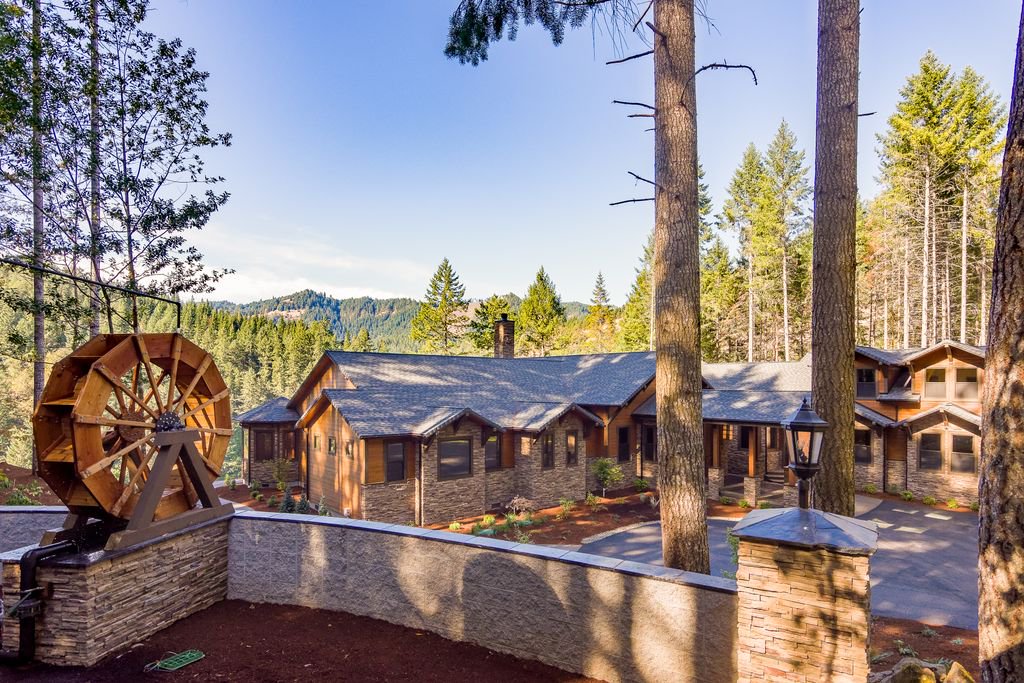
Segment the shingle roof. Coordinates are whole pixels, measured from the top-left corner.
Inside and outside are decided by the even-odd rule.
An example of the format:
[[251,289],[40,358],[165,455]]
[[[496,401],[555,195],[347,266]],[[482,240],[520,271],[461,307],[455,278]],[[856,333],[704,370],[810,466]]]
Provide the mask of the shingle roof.
[[884,401],[916,401],[921,397],[913,392],[912,381],[912,377],[909,371],[904,368],[893,382],[888,392],[879,394],[877,398]]
[[243,424],[254,423],[295,423],[299,417],[296,411],[287,407],[289,399],[285,397],[275,397],[256,407],[236,417],[236,421]]
[[985,356],[986,347],[961,343],[953,340],[942,340],[927,347],[921,347],[901,349],[880,349],[872,347],[862,346],[855,347],[857,352],[880,363],[893,366],[903,366],[922,356],[926,355],[940,348],[952,347],[982,358]]
[[885,427],[892,427],[897,425],[896,421],[878,412],[864,406],[859,403],[855,403],[855,414],[860,417],[880,426]]
[[744,390],[749,391],[788,391],[809,392],[811,388],[811,374],[810,355],[803,359],[793,362],[722,363],[713,364],[705,363],[702,367],[702,376],[712,389],[730,391]]
[[959,418],[978,426],[981,426],[981,417],[963,408],[952,403],[947,402],[916,414],[897,423],[901,426],[911,424],[936,413],[945,413]]
[[[722,422],[776,425],[792,415],[800,406],[802,398],[809,396],[806,392],[796,391],[704,390],[702,400],[703,420],[713,422]],[[634,415],[653,418],[656,414],[656,401],[653,395],[634,411]]]
[[981,358],[985,358],[986,347],[966,344],[951,340],[942,340],[929,347],[915,350],[904,358],[904,363],[909,363],[918,358],[932,352],[938,348],[954,348],[976,356]]

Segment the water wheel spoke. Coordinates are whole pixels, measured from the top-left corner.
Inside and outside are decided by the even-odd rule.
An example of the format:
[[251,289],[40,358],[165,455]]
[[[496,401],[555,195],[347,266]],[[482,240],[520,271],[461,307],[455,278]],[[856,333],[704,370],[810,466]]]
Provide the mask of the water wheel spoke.
[[193,378],[186,390],[181,395],[176,405],[176,409],[180,409],[185,407],[186,401],[191,395],[193,391],[213,361],[212,357],[208,352],[197,369]]
[[177,374],[181,353],[181,337],[175,334],[172,351],[172,362],[170,376],[170,381],[168,390],[167,405],[172,410],[176,404],[176,400],[173,393],[177,390]]
[[192,428],[202,433],[208,433],[223,436],[232,436],[233,432],[231,429],[221,428],[210,428],[196,427]]
[[123,414],[122,412],[119,412],[113,409],[113,407],[109,405],[104,407],[104,412],[109,412],[113,417],[117,418],[121,418]]
[[76,418],[79,423],[116,427],[120,426],[129,427],[134,427],[152,430],[155,430],[155,422],[128,419],[124,418],[108,418],[83,415]]
[[159,393],[159,388],[168,374],[167,371],[163,371],[156,380],[155,384],[150,387],[144,397],[147,402],[152,398],[154,398],[157,404],[159,412],[164,412],[164,406],[171,406],[170,402],[163,402]]
[[143,474],[148,468],[144,465],[138,467],[132,474],[130,479],[111,509],[111,513],[116,516],[118,515],[132,494],[135,486]]
[[[147,402],[142,400],[135,391],[127,387],[104,365],[97,363],[96,366],[101,375],[117,390],[117,387],[136,403],[138,407],[149,413],[154,419],[159,415],[150,408]],[[137,381],[137,365],[134,371]]]
[[[226,388],[212,397],[201,403],[184,414],[181,418],[186,419],[196,414],[201,413],[206,416],[205,408],[230,395],[230,390]],[[212,427],[212,426],[207,416],[207,424]]]
[[164,412],[164,407],[158,389],[163,376],[158,380],[155,375],[144,339],[141,335],[136,335],[134,338],[145,369],[150,384],[150,388],[146,395],[146,402],[152,397],[156,401],[158,413]]
[[117,451],[103,458],[81,472],[82,479],[87,478],[105,469],[119,458],[125,455],[153,439],[153,434],[147,434]]

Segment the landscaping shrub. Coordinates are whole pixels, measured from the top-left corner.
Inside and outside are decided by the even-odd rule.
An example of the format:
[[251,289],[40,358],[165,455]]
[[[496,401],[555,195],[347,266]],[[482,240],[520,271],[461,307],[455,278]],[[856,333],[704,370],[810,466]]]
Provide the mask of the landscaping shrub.
[[953,498],[949,498],[946,503],[948,509],[953,510],[957,510],[960,506],[958,501]]
[[325,498],[322,494],[316,506],[317,515],[321,516],[330,517],[331,515],[326,505]]
[[976,513],[979,509],[979,502],[977,501],[972,501],[970,504],[970,509]]
[[722,505],[733,505],[736,501],[732,498],[727,496],[721,496],[718,502]]
[[878,488],[874,484],[868,483],[864,488],[865,493],[870,494],[874,494],[878,493]]
[[486,528],[480,523],[478,522],[473,524],[471,528],[471,533],[474,535],[478,535]]
[[295,512],[299,514],[309,514],[311,507],[308,498],[305,492],[303,492],[295,508]]
[[533,541],[530,535],[522,529],[516,526],[513,533],[513,540],[516,542],[526,544],[532,544]]
[[738,503],[739,507],[746,509],[750,508],[751,506],[748,500],[744,499],[741,499]]
[[250,488],[250,495],[252,499],[262,499],[257,497],[261,495],[260,490],[258,486],[254,486]]
[[506,511],[510,511],[515,515],[521,515],[528,511],[532,511],[536,509],[536,506],[534,502],[520,495],[515,495],[506,506]]
[[[24,506],[39,505],[39,502],[33,498],[32,492],[32,488],[27,486],[14,486],[3,503],[4,505],[15,506]],[[38,489],[38,485],[35,487]]]
[[757,504],[758,509],[769,509],[773,507],[772,504],[768,501],[762,501]]
[[592,512],[595,512],[599,510],[605,509],[605,507],[600,501],[600,499],[591,492],[588,493],[585,500],[585,504],[589,507]]
[[602,497],[607,491],[607,489],[622,481],[624,477],[622,469],[615,461],[610,458],[599,458],[593,463],[592,470],[602,488]]
[[267,502],[268,506],[271,507],[277,507],[279,504],[279,502],[276,496],[277,495],[272,495],[268,501]]
[[929,506],[937,504],[937,499],[932,496],[926,496],[921,500],[924,504]]
[[278,511],[282,513],[294,513],[296,509],[296,504],[295,500],[291,494],[287,492],[284,496],[281,501]]
[[494,525],[495,519],[494,515],[488,514],[484,515],[481,521],[481,525],[485,527],[490,527]]
[[237,487],[237,480],[233,476],[228,478],[227,482],[227,486],[231,491],[235,491]]
[[264,497],[262,493],[257,492],[253,497],[255,501],[263,501]]
[[914,500],[914,495],[911,491],[907,490],[903,490],[899,495],[904,500],[909,502]]
[[9,477],[4,473],[0,471],[0,490],[4,489],[8,489],[12,487],[12,483]]
[[567,498],[561,498],[559,501],[560,510],[555,519],[561,520],[565,519],[572,510],[575,504],[575,500]]
[[449,531],[456,532],[461,531],[462,527],[461,523],[457,521],[452,521],[448,527]]
[[635,490],[639,493],[643,493],[649,489],[649,483],[647,479],[640,477],[634,478],[634,486]]
[[513,513],[507,512],[505,516],[503,521],[503,525],[507,530],[511,530],[513,528],[518,524],[519,520],[518,516]]

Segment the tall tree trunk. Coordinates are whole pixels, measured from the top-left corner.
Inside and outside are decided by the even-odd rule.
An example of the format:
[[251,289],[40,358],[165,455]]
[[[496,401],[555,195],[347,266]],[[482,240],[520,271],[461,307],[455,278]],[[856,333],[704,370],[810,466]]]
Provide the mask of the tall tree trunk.
[[656,375],[658,451],[664,458],[659,479],[664,565],[707,574],[710,570],[706,517],[706,490],[703,439],[700,339],[699,228],[698,208],[694,9],[693,0],[654,0],[655,91],[655,175],[656,189],[654,261],[654,285],[657,340],[656,353]]
[[889,318],[890,314],[889,309],[889,288],[887,282],[886,292],[883,301],[883,336],[882,347],[887,350],[890,346],[889,335]]
[[929,244],[930,230],[929,226],[930,206],[930,166],[926,164],[924,202],[924,216],[923,239],[921,300],[921,328],[920,347],[927,347],[929,342],[929,313],[928,309],[929,303]]
[[814,204],[812,324],[812,392],[815,410],[828,424],[822,443],[822,469],[813,482],[817,505],[822,510],[849,516],[854,515],[854,471],[853,448],[854,403],[854,312],[857,179],[856,174],[859,39],[859,0],[818,0],[817,108],[814,186]]
[[935,203],[934,196],[930,197],[931,213],[929,221],[931,228],[930,246],[931,250],[931,272],[930,276],[931,288],[931,328],[932,334],[930,340],[933,344],[941,333],[939,322],[939,307],[940,285],[938,276],[937,255],[938,229],[935,218]]
[[987,326],[986,313],[988,309],[988,301],[986,283],[987,283],[986,274],[986,260],[982,249],[980,269],[980,293],[979,312],[980,318],[978,344],[984,346],[987,342]]
[[[42,17],[40,0],[33,0],[32,7],[32,141],[31,145],[32,187],[32,233],[33,263],[38,266],[44,265],[44,242],[43,189],[42,106],[43,88],[41,68],[42,47],[41,32]],[[33,373],[33,407],[38,406],[45,385],[45,359],[46,353],[44,303],[44,281],[41,273],[33,271],[33,342],[34,350]],[[38,472],[38,454],[33,444],[32,475]]]
[[748,259],[747,278],[748,276],[748,314],[747,337],[747,362],[753,362],[754,358],[755,316],[753,273],[753,258],[751,254]]
[[[90,167],[91,194],[90,199],[90,240],[89,249],[90,255],[91,277],[97,282],[101,281],[100,232],[100,217],[99,138],[100,134],[99,119],[99,33],[98,0],[91,0],[90,7]],[[98,285],[92,285],[90,289],[90,315],[89,330],[90,336],[98,336],[100,325],[100,294]]]
[[992,272],[992,301],[984,396],[979,494],[979,647],[982,680],[988,683],[1009,683],[1024,679],[1024,502],[1024,327],[1024,250],[1020,249],[1024,241],[1024,14],[1019,29],[1014,80],[1002,172]]
[[967,317],[968,285],[967,251],[968,243],[968,184],[965,178],[963,192],[961,230],[961,262],[960,305],[960,322],[959,339],[961,343],[967,343]]
[[910,298],[910,260],[909,239],[905,238],[904,243],[902,280],[902,317],[902,348],[909,348],[910,344],[911,323]]
[[790,362],[790,315],[789,304],[788,281],[788,256],[786,246],[784,242],[782,250],[782,273],[783,307],[783,338],[784,360]]
[[943,338],[948,340],[952,338],[951,327],[951,291],[948,251],[945,256],[943,277],[942,284],[942,308]]

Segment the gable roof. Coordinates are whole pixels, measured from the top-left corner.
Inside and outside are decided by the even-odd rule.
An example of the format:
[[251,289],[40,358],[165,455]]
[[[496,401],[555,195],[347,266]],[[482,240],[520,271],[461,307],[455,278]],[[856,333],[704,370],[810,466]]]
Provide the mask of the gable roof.
[[[800,406],[802,400],[810,395],[806,392],[797,391],[706,390],[702,391],[702,407],[703,419],[708,422],[725,422],[775,426],[791,416]],[[656,403],[655,396],[651,396],[634,411],[634,415],[645,417],[656,417]]]
[[937,413],[941,413],[951,415],[979,427],[981,426],[981,417],[963,408],[952,403],[946,402],[901,420],[898,424],[901,426],[907,426]]
[[896,421],[855,401],[855,415],[863,419],[883,427],[892,427],[897,425]]
[[288,407],[289,399],[285,397],[275,397],[258,406],[234,418],[241,424],[260,423],[294,423],[300,418],[296,411]]
[[959,350],[984,360],[986,351],[986,347],[971,345],[952,340],[942,340],[926,348],[919,349],[905,357],[904,362],[908,364],[938,349],[950,348]]
[[954,348],[982,359],[985,357],[986,347],[967,344],[952,340],[941,340],[929,346],[901,349],[882,349],[865,346],[857,346],[855,352],[879,363],[892,366],[907,366],[915,360],[931,353],[939,349]]
[[806,392],[811,391],[811,371],[810,354],[796,362],[716,363],[705,363],[702,367],[702,376],[712,389],[727,391],[754,391],[763,392],[776,391],[787,392],[791,391]]

